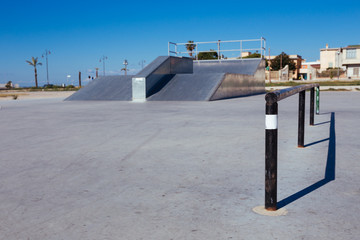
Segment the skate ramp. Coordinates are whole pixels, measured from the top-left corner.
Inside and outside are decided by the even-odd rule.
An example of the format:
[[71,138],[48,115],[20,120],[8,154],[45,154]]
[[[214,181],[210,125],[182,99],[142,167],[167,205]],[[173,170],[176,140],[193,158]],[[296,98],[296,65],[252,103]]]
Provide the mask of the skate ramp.
[[158,92],[162,89],[173,79],[176,74],[193,73],[193,61],[191,58],[181,57],[164,56],[160,56],[157,58],[147,66],[143,70],[133,77],[132,93],[133,101],[146,101],[147,98],[153,95]]
[[112,76],[100,77],[66,99],[67,101],[80,100],[104,100],[135,101],[139,99],[142,101],[209,101],[253,95],[265,92],[265,60],[259,59],[229,60],[194,61],[189,58],[184,58],[165,56],[161,56],[157,58],[136,75],[130,76]]
[[94,80],[87,85],[76,92],[64,100],[66,101],[99,100],[107,100],[128,101],[132,101],[132,76],[128,76],[108,76],[100,77]]
[[203,74],[196,73],[192,74],[179,74],[175,75],[167,85],[162,89],[158,93],[151,96],[146,100],[150,101],[209,101],[214,93],[218,87],[219,83],[224,78],[225,74],[223,73],[205,73]]
[[265,74],[264,70],[265,66],[265,61],[260,59],[248,59],[242,60],[197,61],[193,63],[193,74],[177,74],[159,91],[147,99],[149,101],[207,101],[246,96],[263,93],[265,92]]

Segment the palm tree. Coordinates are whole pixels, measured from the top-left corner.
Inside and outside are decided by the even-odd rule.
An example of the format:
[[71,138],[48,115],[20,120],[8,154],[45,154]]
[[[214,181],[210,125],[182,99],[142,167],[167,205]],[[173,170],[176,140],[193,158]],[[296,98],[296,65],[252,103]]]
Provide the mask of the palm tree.
[[193,54],[193,50],[196,48],[196,44],[194,44],[194,41],[190,41],[189,39],[188,44],[186,44],[186,48],[189,53],[189,54],[191,58]]
[[34,67],[35,77],[35,81],[36,87],[38,87],[37,76],[37,68],[35,68],[39,65],[42,65],[42,63],[38,62],[38,57],[34,58],[33,56],[31,60],[31,61],[26,60],[26,62],[30,65]]

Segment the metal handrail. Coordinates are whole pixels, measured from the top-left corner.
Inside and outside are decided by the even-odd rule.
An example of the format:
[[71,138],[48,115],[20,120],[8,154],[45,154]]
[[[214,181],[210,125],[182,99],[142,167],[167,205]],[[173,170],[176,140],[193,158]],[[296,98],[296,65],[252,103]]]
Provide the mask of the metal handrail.
[[305,111],[305,94],[306,90],[310,89],[310,125],[314,126],[314,94],[316,88],[316,113],[319,114],[319,84],[309,84],[305,85],[301,85],[271,92],[266,94],[265,98],[266,102],[265,133],[265,209],[271,211],[277,210],[277,153],[278,131],[278,101],[299,93],[298,134],[298,147],[304,148]]
[[317,87],[319,87],[319,84],[313,83],[315,84],[309,84],[296,86],[289,88],[278,90],[271,92],[267,93],[265,97],[266,102],[271,103],[277,102],[288,97],[298,93],[305,90]]
[[[202,42],[184,43],[180,43],[168,42],[168,55],[174,54],[176,56],[183,54],[186,54],[195,53],[196,59],[197,61],[198,53],[205,52],[217,52],[218,54],[218,60],[222,59],[221,58],[221,52],[240,52],[240,56],[239,54],[240,59],[242,59],[242,52],[251,51],[259,51],[262,59],[264,55],[265,57],[266,47],[266,39],[262,37],[259,39],[237,40],[232,40],[220,41],[222,40],[214,41]],[[216,44],[218,45],[218,49],[213,51],[209,50],[202,51],[198,50],[198,46],[204,44]],[[239,49],[221,49],[220,46],[223,43],[240,43],[240,45]],[[243,48],[243,42],[256,42],[254,41],[259,41],[260,43],[260,47],[258,48]],[[195,46],[195,51],[179,51],[177,50],[178,46],[185,46],[189,44],[194,44]],[[170,49],[172,45],[175,49],[174,51],[170,50]]]

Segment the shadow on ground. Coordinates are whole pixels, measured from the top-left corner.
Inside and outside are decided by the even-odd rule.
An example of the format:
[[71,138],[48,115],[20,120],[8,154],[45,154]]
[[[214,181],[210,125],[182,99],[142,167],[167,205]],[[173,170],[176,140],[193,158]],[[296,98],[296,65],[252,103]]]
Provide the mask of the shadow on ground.
[[336,144],[335,123],[335,113],[332,111],[331,116],[329,132],[329,138],[328,138],[308,144],[305,147],[313,145],[322,142],[329,140],[328,148],[327,163],[326,161],[325,175],[323,179],[288,197],[278,202],[277,205],[278,209],[283,207],[293,202],[306,195],[323,186],[329,182],[335,180],[335,176],[336,154]]

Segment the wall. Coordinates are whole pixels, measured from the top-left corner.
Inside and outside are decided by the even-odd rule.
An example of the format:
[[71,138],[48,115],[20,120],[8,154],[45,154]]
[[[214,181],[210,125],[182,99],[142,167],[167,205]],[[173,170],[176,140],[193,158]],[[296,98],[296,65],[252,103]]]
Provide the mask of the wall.
[[[320,71],[326,70],[327,68],[331,67],[336,68],[334,67],[338,67],[338,65],[336,57],[337,49],[322,49],[320,52]],[[341,62],[340,65],[341,67]]]

